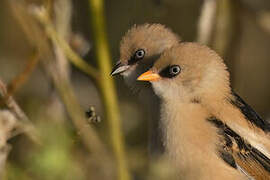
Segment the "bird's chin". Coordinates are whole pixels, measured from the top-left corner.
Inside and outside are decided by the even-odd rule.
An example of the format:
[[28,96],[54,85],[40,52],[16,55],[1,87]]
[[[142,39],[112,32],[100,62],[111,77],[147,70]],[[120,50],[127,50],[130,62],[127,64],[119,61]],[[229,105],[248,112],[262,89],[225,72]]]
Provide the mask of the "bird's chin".
[[169,99],[176,97],[176,95],[179,95],[179,91],[177,90],[180,88],[175,87],[172,83],[165,81],[152,81],[151,83],[154,91],[156,95],[163,99]]
[[132,74],[132,71],[128,70],[125,71],[120,74],[125,78],[126,78],[131,75],[129,74]]
[[152,81],[151,83],[153,87],[153,89],[156,95],[160,97],[163,97],[165,93],[164,91],[164,87],[162,86],[164,86],[161,82],[157,81]]
[[120,74],[123,76],[125,82],[128,86],[129,87],[132,89],[139,89],[140,87],[137,80],[137,76],[138,76],[136,71],[136,67],[135,66],[131,66],[130,68]]

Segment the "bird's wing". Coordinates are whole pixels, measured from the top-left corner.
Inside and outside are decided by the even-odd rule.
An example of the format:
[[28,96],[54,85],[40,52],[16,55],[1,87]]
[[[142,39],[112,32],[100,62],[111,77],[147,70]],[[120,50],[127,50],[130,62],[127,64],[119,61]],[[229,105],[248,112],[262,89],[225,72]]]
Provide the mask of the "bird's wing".
[[270,159],[257,149],[250,144],[247,140],[240,136],[227,125],[223,122],[215,117],[212,117],[207,120],[217,127],[221,140],[220,148],[218,147],[219,154],[222,159],[230,166],[239,170],[244,173],[248,176],[257,180],[270,179]]
[[245,117],[249,122],[257,127],[267,133],[270,132],[270,123],[267,121],[263,119],[247,104],[239,95],[232,91],[233,99],[230,99],[230,102],[237,108],[242,112]]

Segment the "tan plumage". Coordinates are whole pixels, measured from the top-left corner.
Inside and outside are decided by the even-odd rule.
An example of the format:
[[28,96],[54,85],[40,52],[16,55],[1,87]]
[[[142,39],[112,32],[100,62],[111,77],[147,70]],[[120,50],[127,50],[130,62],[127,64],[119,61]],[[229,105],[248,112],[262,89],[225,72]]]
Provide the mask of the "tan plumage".
[[270,141],[268,133],[270,132],[270,124],[263,120],[236,94],[230,89],[229,74],[223,61],[214,51],[205,46],[194,43],[181,43],[165,51],[159,59],[150,70],[140,76],[137,80],[151,81],[155,92],[162,100],[162,128],[164,132],[164,143],[172,165],[180,170],[178,176],[181,179],[238,179],[254,179],[259,180],[266,179],[270,179]]
[[[150,155],[154,157],[162,152],[164,148],[162,146],[160,130],[158,127],[160,117],[158,112],[159,108],[159,100],[154,94],[149,83],[138,83],[136,80],[139,75],[147,70],[152,67],[153,63],[159,58],[163,51],[170,48],[175,45],[179,43],[180,38],[168,28],[163,25],[159,24],[145,24],[141,25],[134,25],[123,37],[120,44],[120,59],[115,66],[112,71],[111,75],[115,75],[119,74],[123,76],[126,83],[133,91],[140,92],[139,95],[144,101],[143,104],[148,113],[145,116],[148,121],[149,133],[149,143]],[[137,57],[138,53],[143,53],[142,57]],[[151,113],[151,112],[155,111],[155,114]]]

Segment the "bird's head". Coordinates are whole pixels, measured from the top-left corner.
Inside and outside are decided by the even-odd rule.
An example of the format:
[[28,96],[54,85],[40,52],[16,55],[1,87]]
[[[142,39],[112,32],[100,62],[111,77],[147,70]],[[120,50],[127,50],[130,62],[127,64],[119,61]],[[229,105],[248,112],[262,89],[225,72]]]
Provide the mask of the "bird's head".
[[124,36],[121,41],[120,46],[120,59],[112,70],[111,75],[115,75],[120,74],[124,76],[124,78],[131,78],[132,75],[135,82],[139,74],[150,68],[153,64],[160,56],[160,55],[164,50],[169,48],[176,44],[180,41],[177,35],[172,32],[171,30],[160,24],[144,24],[142,25],[136,25],[131,28]]
[[156,94],[165,99],[178,99],[179,96],[181,100],[193,101],[200,101],[204,98],[215,97],[220,97],[229,93],[230,89],[229,80],[229,74],[223,60],[212,50],[205,46],[194,43],[181,43],[164,52],[154,65],[150,70],[140,75],[137,80],[144,81],[150,81],[152,84]]

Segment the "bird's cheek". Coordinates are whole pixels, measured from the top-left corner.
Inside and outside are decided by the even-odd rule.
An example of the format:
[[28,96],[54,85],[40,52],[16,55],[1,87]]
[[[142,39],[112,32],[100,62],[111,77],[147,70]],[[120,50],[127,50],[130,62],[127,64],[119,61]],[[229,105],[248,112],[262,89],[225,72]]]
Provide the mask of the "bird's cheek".
[[123,76],[125,77],[129,76],[133,73],[136,68],[136,65],[131,65],[127,70],[122,73]]

